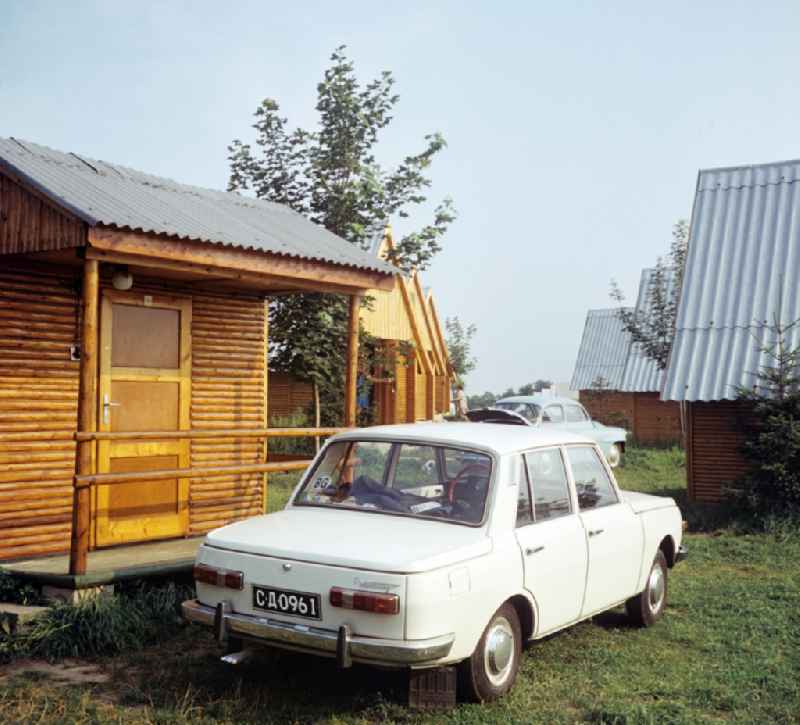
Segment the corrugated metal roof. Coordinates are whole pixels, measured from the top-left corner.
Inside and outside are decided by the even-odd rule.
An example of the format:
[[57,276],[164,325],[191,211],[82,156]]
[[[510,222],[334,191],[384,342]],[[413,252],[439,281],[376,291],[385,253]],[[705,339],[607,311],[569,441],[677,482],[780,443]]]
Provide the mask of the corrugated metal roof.
[[[767,363],[767,356],[757,349],[768,341],[764,325],[772,325],[777,317],[785,324],[800,318],[800,160],[745,167],[704,170],[699,173],[692,217],[687,265],[679,306],[675,338],[662,394],[665,400],[705,401],[735,399],[737,386],[751,387],[755,384],[757,371]],[[800,345],[800,328],[796,327],[787,339],[790,345]]]
[[191,186],[141,172],[126,167],[58,151],[25,141],[0,138],[0,168],[5,167],[91,226],[98,224],[172,236],[315,261],[320,261],[390,274],[396,273],[396,269],[285,206],[236,194]]
[[598,380],[602,378],[605,388],[617,390],[621,383],[630,344],[629,335],[624,331],[617,308],[588,310],[586,321],[570,387],[573,390],[585,390],[596,386]]
[[[646,356],[638,343],[632,342],[630,348],[623,375],[620,390],[626,392],[660,392],[664,374],[653,359]],[[656,268],[646,268],[642,270],[636,306],[636,315],[641,319],[647,319],[652,312],[652,290],[658,279]],[[664,276],[665,287],[664,291],[667,297],[672,294],[675,279],[675,275],[671,269],[665,269]]]

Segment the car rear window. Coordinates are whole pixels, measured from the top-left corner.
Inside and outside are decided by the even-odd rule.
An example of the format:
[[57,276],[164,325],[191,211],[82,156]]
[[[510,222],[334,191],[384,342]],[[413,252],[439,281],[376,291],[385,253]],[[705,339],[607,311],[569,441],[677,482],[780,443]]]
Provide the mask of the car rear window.
[[489,455],[465,449],[403,442],[346,440],[335,442],[326,447],[292,504],[344,508],[477,525],[483,520],[492,472],[492,459]]

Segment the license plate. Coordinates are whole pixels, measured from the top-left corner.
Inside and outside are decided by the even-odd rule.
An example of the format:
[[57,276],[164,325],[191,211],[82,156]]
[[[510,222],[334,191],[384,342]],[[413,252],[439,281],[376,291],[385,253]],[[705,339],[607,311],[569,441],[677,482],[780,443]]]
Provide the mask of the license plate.
[[320,595],[312,593],[300,592],[253,585],[253,607],[257,609],[311,619],[321,619]]

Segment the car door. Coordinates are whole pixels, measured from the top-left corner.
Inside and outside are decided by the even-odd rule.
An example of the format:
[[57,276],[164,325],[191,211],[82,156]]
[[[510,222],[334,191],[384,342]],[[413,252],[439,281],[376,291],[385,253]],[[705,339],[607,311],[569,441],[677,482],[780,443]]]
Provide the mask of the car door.
[[634,594],[638,583],[643,547],[643,534],[639,518],[627,504],[623,502],[608,470],[595,446],[578,445],[565,448],[571,477],[576,493],[579,515],[585,530],[588,553],[588,571],[581,618],[618,604]]
[[519,489],[516,536],[523,556],[525,586],[535,598],[538,606],[536,633],[541,634],[566,626],[579,618],[583,602],[587,562],[587,549],[584,528],[576,511],[574,498],[571,492],[561,449],[555,447],[534,450],[523,455]]

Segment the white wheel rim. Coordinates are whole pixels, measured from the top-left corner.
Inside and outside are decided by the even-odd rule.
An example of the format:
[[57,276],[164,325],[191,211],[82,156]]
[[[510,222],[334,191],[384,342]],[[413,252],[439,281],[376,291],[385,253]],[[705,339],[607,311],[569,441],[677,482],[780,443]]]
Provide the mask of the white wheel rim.
[[484,652],[484,667],[486,675],[493,686],[498,687],[502,686],[510,677],[514,663],[515,649],[514,633],[510,623],[506,618],[501,616],[493,620],[486,634]]
[[621,456],[619,447],[615,444],[613,444],[610,449],[607,458],[608,462],[611,467],[615,467],[619,465],[620,460]]
[[665,578],[664,573],[660,565],[656,563],[651,571],[648,582],[648,605],[651,613],[656,614],[662,607],[665,595]]

